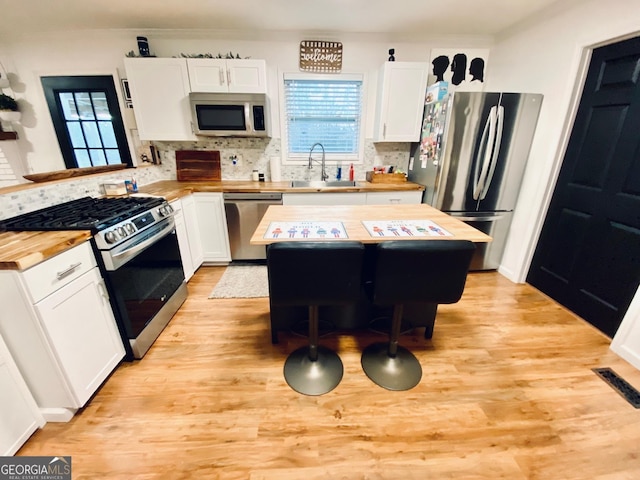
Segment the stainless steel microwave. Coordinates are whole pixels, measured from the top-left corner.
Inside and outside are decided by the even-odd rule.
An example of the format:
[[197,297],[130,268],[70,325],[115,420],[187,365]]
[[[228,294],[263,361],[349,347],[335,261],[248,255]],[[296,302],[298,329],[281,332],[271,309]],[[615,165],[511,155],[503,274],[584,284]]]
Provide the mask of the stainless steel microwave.
[[269,137],[267,99],[265,94],[208,93],[190,93],[189,96],[191,108],[194,134],[204,136]]

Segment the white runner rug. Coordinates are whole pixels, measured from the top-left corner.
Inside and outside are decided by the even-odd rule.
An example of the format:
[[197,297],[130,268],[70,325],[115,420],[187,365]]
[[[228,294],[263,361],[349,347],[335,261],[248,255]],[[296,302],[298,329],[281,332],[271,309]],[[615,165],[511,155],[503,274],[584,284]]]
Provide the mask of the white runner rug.
[[268,297],[268,286],[267,267],[263,265],[232,265],[227,268],[209,296],[209,298],[247,298]]

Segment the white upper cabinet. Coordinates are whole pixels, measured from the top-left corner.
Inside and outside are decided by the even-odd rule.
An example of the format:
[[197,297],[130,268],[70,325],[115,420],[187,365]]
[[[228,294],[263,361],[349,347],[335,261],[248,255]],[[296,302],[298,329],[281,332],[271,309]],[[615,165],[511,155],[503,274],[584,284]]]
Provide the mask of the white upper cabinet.
[[225,92],[248,93],[266,93],[266,64],[265,60],[241,59],[228,59],[142,58],[132,58],[126,57],[124,61],[128,81],[140,140],[177,141],[192,141],[198,139],[193,131],[191,110],[189,99],[189,92]]
[[410,142],[419,141],[422,117],[426,92],[428,71],[428,64],[423,62],[386,62],[379,73],[378,92],[374,130],[374,142]]
[[173,141],[198,139],[192,131],[189,98],[190,87],[189,82],[189,76],[185,59],[181,58],[125,58],[125,68],[130,89],[139,136],[141,140],[158,140]]
[[190,86],[191,92],[224,92],[247,93],[266,93],[266,64],[265,60],[243,59],[205,59],[187,59]]

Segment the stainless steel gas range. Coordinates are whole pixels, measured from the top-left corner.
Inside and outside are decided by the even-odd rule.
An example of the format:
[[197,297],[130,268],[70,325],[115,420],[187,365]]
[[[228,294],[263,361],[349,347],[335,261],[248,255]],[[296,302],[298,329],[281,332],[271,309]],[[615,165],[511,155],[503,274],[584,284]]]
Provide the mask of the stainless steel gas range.
[[142,358],[188,296],[175,228],[172,207],[161,197],[132,197],[98,198],[85,197],[0,221],[0,229],[9,231],[90,230],[93,234],[91,243],[107,287],[112,307],[127,354],[125,358],[129,360]]

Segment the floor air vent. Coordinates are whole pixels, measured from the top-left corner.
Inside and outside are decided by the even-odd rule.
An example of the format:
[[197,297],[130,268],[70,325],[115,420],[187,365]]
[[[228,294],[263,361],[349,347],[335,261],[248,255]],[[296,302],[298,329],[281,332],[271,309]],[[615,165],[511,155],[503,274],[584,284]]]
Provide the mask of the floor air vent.
[[640,408],[640,392],[632,386],[611,369],[609,368],[595,368],[591,369],[614,389],[618,393],[637,409]]

